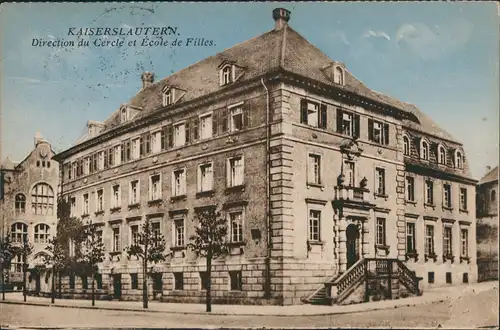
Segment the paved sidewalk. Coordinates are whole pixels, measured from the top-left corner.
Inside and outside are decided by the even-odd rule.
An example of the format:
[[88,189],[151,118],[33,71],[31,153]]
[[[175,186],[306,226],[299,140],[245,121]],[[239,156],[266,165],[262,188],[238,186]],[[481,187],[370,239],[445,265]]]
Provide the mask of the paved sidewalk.
[[[423,295],[418,297],[411,297],[395,300],[389,300],[341,306],[304,305],[284,306],[225,305],[213,305],[211,314],[220,315],[265,316],[269,316],[328,315],[352,313],[388,309],[440,302],[449,299],[456,299],[466,293],[473,291],[477,293],[489,290],[498,287],[498,282],[484,282],[474,284],[438,287],[424,291]],[[96,301],[96,306],[92,308],[90,300],[70,299],[56,299],[55,304],[50,304],[50,298],[27,296],[27,302],[23,301],[22,293],[6,293],[6,300],[0,303],[25,305],[46,306],[51,306],[71,308],[99,309],[108,310],[123,310],[139,312],[173,313],[178,314],[206,314],[204,304],[165,303],[150,301],[148,309],[142,309],[142,301]]]

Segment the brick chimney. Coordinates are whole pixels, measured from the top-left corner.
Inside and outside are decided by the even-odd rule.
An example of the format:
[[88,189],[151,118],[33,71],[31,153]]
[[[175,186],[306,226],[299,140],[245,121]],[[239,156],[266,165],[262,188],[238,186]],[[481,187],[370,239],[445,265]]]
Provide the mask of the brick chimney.
[[288,22],[290,19],[290,11],[286,9],[282,8],[277,8],[273,10],[273,18],[275,21],[275,30],[281,30],[284,26],[288,24]]
[[154,74],[150,72],[146,71],[147,72],[142,73],[141,77],[142,81],[142,88],[145,88],[152,84],[154,81]]

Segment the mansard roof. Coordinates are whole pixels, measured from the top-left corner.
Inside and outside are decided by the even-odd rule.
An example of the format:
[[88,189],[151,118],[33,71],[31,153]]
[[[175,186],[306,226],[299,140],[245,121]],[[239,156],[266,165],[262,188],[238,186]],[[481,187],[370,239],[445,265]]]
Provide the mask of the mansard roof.
[[491,170],[482,178],[480,180],[478,183],[478,185],[479,185],[491,182],[498,181],[499,169],[497,165],[496,167]]

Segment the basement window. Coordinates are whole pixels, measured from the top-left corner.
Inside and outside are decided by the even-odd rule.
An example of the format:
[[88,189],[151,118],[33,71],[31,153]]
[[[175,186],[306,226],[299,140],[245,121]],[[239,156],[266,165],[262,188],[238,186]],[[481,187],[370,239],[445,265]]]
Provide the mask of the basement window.
[[452,282],[452,273],[450,272],[446,272],[446,282],[447,284],[451,284]]
[[436,282],[434,280],[434,272],[428,272],[428,283],[432,284],[432,283]]
[[463,277],[462,282],[465,283],[469,283],[468,277],[468,273],[463,273]]

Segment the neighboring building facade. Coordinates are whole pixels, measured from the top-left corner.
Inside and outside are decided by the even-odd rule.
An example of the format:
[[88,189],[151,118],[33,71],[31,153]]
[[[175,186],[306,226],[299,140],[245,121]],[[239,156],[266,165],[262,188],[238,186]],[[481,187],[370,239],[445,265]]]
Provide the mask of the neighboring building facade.
[[[27,281],[29,289],[37,293],[50,291],[50,282],[44,272],[36,270],[45,266],[48,255],[46,249],[48,241],[56,232],[57,219],[56,204],[57,191],[59,180],[59,164],[52,159],[54,152],[49,144],[38,132],[34,139],[34,148],[24,160],[19,163],[15,164],[7,158],[2,164],[0,169],[4,177],[4,198],[1,204],[2,236],[10,234],[14,244],[21,244],[27,240],[33,247],[33,251],[26,261],[28,268],[28,274]],[[18,288],[23,288],[23,257],[19,255],[13,258],[10,270],[8,275],[9,283]]]
[[471,179],[462,144],[441,129],[417,108],[370,90],[350,74],[342,63],[334,62],[287,25],[291,12],[277,8],[273,13],[275,29],[206,59],[157,82],[149,71],[142,75],[143,88],[102,123],[89,121],[87,134],[75,146],[55,156],[62,165],[62,195],[71,202],[74,215],[100,223],[107,252],[106,259],[100,267],[104,290],[121,299],[141,299],[141,263],[127,257],[123,249],[130,244],[141,223],[147,218],[165,235],[170,253],[167,261],[152,267],[151,295],[166,301],[197,302],[204,298],[205,261],[199,259],[185,247],[194,231],[194,215],[200,208],[217,205],[228,220],[231,255],[214,262],[213,285],[214,301],[221,303],[297,304],[314,294],[327,282],[356,270],[364,259],[402,260],[397,269],[415,271],[423,280],[420,287],[478,280],[475,253],[475,180]]
[[499,184],[498,179],[499,171],[498,166],[493,169],[488,167],[486,175],[478,182],[477,189],[477,245],[478,271],[479,281],[492,280],[498,280],[498,226],[499,222],[498,211],[498,202]]

